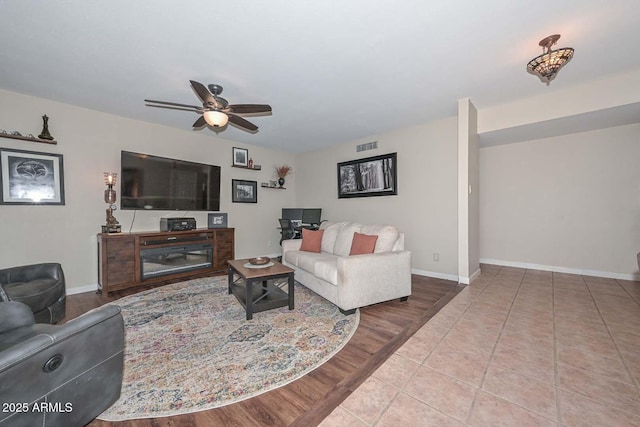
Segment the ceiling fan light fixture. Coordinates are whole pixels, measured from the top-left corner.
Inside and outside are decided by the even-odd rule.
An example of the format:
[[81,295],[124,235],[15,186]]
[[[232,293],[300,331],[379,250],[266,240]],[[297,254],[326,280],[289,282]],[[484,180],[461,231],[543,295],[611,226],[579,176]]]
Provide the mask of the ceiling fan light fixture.
[[202,113],[205,120],[210,126],[218,128],[219,127],[223,127],[227,124],[228,120],[228,116],[224,113],[220,111],[213,110],[209,110]]
[[271,106],[267,104],[236,104],[230,105],[227,100],[219,96],[222,91],[222,86],[213,84],[209,85],[209,89],[199,82],[190,79],[191,86],[195,94],[202,103],[202,107],[172,102],[145,99],[146,105],[150,107],[162,108],[193,112],[199,114],[197,120],[193,123],[192,127],[196,129],[201,129],[208,125],[213,128],[216,133],[224,129],[229,121],[236,127],[250,133],[254,133],[258,131],[258,127],[241,116],[248,114],[255,115],[260,115],[271,114],[272,110]]
[[554,79],[561,68],[572,59],[574,53],[574,49],[568,47],[552,50],[551,47],[556,44],[561,35],[557,34],[546,37],[538,43],[543,49],[543,54],[536,57],[527,63],[527,69],[528,72],[539,77],[542,82],[548,84]]

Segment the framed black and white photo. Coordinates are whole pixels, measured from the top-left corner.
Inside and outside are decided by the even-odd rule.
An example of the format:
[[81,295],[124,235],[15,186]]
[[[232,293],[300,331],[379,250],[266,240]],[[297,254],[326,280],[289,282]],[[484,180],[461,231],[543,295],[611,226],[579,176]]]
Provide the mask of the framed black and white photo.
[[228,219],[227,218],[227,213],[208,213],[208,229],[217,228],[227,228]]
[[243,148],[233,147],[233,166],[241,166],[248,167],[248,150]]
[[257,181],[238,180],[234,179],[232,181],[232,202],[237,203],[257,203]]
[[338,198],[350,198],[376,196],[397,195],[397,152],[388,154],[371,157],[350,161],[342,162],[337,164],[338,182]]
[[63,155],[8,149],[0,149],[0,189],[1,195],[0,204],[7,204],[22,205],[26,204],[51,205],[65,205],[64,191]]

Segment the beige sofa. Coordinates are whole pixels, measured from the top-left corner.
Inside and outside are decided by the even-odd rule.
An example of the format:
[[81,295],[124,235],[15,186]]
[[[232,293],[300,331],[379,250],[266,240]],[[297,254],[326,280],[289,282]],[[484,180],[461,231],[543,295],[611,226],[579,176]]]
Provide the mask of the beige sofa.
[[[282,262],[295,270],[295,280],[335,304],[343,313],[352,314],[357,308],[398,298],[405,301],[411,293],[411,269],[410,264],[411,252],[404,250],[404,234],[399,232],[396,227],[388,225],[363,225],[355,223],[343,222],[336,223],[324,222],[319,229],[324,229],[320,253],[301,251],[302,240],[283,240],[282,245]],[[378,236],[373,254],[349,255],[354,232]]]

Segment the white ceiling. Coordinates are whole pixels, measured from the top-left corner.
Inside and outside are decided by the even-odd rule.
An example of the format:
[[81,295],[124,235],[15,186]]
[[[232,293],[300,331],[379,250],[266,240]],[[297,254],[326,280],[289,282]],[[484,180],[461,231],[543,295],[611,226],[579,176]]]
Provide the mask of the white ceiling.
[[[222,138],[293,152],[302,152],[456,114],[457,99],[469,97],[479,109],[563,88],[608,75],[640,68],[640,0],[568,0],[564,1],[444,0],[322,0],[218,1],[214,0],[57,0],[1,0],[0,5],[0,88],[141,120],[188,130],[198,116],[194,113],[145,107],[144,98],[199,105],[188,80],[221,84],[230,103],[269,103],[274,110],[271,116],[248,118],[261,129],[254,135],[230,126],[219,134]],[[563,34],[557,47],[575,47],[575,56],[548,87],[526,72],[526,62],[542,52],[537,41],[553,33]],[[193,131],[216,134],[207,128]]]

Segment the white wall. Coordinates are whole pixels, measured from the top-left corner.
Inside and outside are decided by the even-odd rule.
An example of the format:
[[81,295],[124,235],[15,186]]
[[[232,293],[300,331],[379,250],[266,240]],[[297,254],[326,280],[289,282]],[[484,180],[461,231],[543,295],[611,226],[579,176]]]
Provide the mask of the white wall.
[[640,102],[640,69],[591,81],[577,85],[569,86],[561,90],[548,91],[542,90],[538,96],[522,99],[509,103],[483,108],[478,111],[478,130],[479,134],[527,125],[545,122],[560,118],[584,114]]
[[479,151],[477,128],[477,110],[468,98],[458,100],[458,189],[458,273],[460,282],[468,284],[480,274],[479,255],[479,160],[478,156]]
[[482,262],[527,266],[552,270],[631,279],[638,273],[636,254],[640,249],[640,166],[640,125],[636,124],[533,141],[484,148],[480,149],[480,254]]
[[[0,268],[42,262],[60,262],[65,272],[68,288],[96,286],[97,282],[97,249],[96,236],[105,220],[104,185],[103,172],[111,171],[120,173],[120,150],[126,150],[222,166],[221,185],[221,212],[229,213],[229,226],[236,228],[236,258],[279,253],[279,234],[277,221],[282,207],[294,205],[296,181],[294,176],[287,178],[287,191],[258,188],[258,204],[231,203],[231,180],[235,178],[260,182],[274,179],[273,168],[275,164],[287,163],[295,167],[293,155],[260,147],[235,143],[206,129],[201,131],[180,130],[80,108],[43,99],[0,90],[0,129],[38,135],[42,129],[42,114],[50,116],[49,129],[59,144],[53,145],[0,138],[0,148],[7,148],[60,154],[64,155],[64,179],[66,202],[65,206],[18,206],[0,205]],[[137,211],[134,222],[134,211],[118,211],[114,214],[121,224],[123,231],[158,231],[160,217],[183,216],[195,217],[199,228],[206,228],[207,213],[176,211]],[[263,165],[261,172],[230,167],[233,146],[247,148],[255,163]],[[236,129],[228,129],[227,134],[231,136]],[[185,114],[186,128],[191,123]]]
[[[300,207],[322,207],[324,219],[335,221],[352,221],[366,224],[385,223],[395,225],[406,234],[406,248],[412,251],[412,267],[416,272],[454,280],[458,279],[457,268],[457,120],[453,117],[448,119],[348,142],[322,150],[300,154],[296,157],[296,204]],[[392,152],[398,152],[398,196],[391,196],[337,199],[337,163]],[[377,140],[379,149],[356,153],[356,145]],[[439,253],[439,261],[433,261],[433,253]]]

